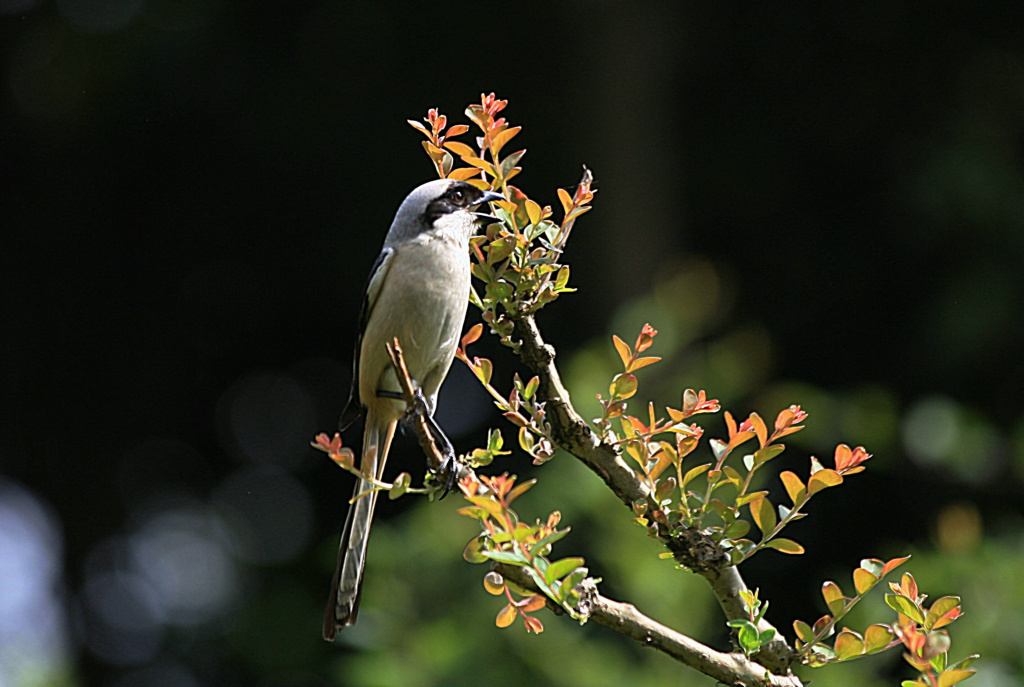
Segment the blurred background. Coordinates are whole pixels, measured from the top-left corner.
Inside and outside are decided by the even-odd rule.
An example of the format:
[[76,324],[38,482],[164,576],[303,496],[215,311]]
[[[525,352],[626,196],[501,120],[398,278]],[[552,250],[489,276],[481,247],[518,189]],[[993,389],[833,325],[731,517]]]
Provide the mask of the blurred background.
[[[362,285],[399,201],[434,172],[407,120],[438,106],[455,123],[482,92],[497,91],[528,152],[517,184],[541,203],[556,204],[555,188],[575,185],[584,162],[597,176],[595,210],[578,221],[567,255],[577,293],[562,297],[539,317],[581,411],[590,418],[618,365],[610,334],[632,341],[645,321],[661,331],[651,352],[666,361],[640,374],[640,398],[676,405],[685,387],[703,388],[739,416],[801,404],[811,418],[774,466],[805,474],[812,453],[828,462],[836,443],[863,444],[874,454],[866,472],[817,497],[789,534],[808,548],[804,557],[763,552],[746,567],[746,580],[772,602],[768,617],[787,634],[795,617],[811,621],[826,611],[817,590],[825,578],[851,589],[850,573],[862,557],[914,556],[908,566],[929,598],[960,593],[967,615],[952,626],[952,658],[983,653],[974,687],[1024,685],[1024,498],[1024,16],[1018,3],[766,3],[447,3],[436,5],[300,0],[253,4],[228,0],[0,0],[0,246],[0,687],[103,685],[111,687],[465,685],[711,685],[711,681],[604,629],[542,614],[544,635],[493,627],[501,602],[482,590],[483,569],[460,558],[475,523],[456,514],[458,498],[431,505],[413,497],[379,504],[359,624],[332,646],[320,639],[320,620],[352,479],[307,445],[318,431],[332,432],[347,393]],[[703,581],[675,570],[595,477],[563,454],[539,470],[518,452],[491,468],[541,479],[519,505],[528,520],[559,509],[573,530],[557,554],[583,554],[605,593],[723,650],[729,646],[722,619]],[[463,452],[481,444],[489,425],[502,426],[469,373],[456,364],[442,395],[440,417]],[[828,685],[892,685],[911,674],[894,653],[802,676]],[[392,452],[392,469],[421,475],[423,458],[408,437]],[[502,385],[521,367],[486,339],[474,351],[493,358]],[[878,591],[850,626],[890,619]],[[718,415],[700,417],[711,437],[726,432]]]

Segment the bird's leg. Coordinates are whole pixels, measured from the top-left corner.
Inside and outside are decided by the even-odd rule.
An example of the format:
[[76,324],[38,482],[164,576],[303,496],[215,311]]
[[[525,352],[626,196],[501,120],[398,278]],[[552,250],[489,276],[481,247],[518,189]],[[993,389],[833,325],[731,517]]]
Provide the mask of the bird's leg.
[[[417,387],[413,402],[407,406],[402,422],[403,426],[411,423],[416,415],[423,417],[433,441],[443,456],[442,462],[436,470],[430,468],[433,473],[444,477],[444,484],[441,499],[445,498],[454,488],[457,480],[458,468],[454,447],[429,411],[427,403],[421,389]],[[392,397],[390,392],[379,390],[377,396]],[[400,393],[397,398],[405,398]]]

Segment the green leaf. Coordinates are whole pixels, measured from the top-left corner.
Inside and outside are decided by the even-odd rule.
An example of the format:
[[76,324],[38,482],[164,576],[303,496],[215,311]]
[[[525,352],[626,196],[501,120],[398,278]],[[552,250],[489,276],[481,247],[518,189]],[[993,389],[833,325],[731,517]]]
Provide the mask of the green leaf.
[[525,566],[529,565],[529,561],[520,550],[518,548],[507,551],[495,551],[491,550],[481,551],[486,558],[499,562],[519,566]]
[[[589,571],[584,567],[579,567],[563,579],[559,585],[558,592],[558,600],[565,604],[571,597],[575,588],[585,579]],[[578,595],[576,601],[570,604],[573,606],[578,602]]]
[[744,537],[749,531],[751,526],[749,522],[745,520],[736,520],[736,521],[727,526],[724,531],[725,536],[731,539],[736,539]]
[[858,594],[864,594],[872,588],[878,581],[878,577],[863,568],[858,568],[853,571],[853,579],[856,590]]
[[549,585],[567,575],[581,566],[585,563],[584,559],[579,557],[566,558],[550,563],[544,574],[544,579]]
[[397,499],[406,493],[411,483],[411,474],[403,472],[394,480],[392,487],[388,493],[389,500]]
[[538,376],[534,376],[527,384],[524,389],[523,396],[525,400],[530,400],[536,392],[539,386],[540,381]]
[[481,358],[475,359],[474,371],[483,384],[489,384],[493,373],[493,364],[489,359]]
[[895,594],[887,594],[884,599],[890,607],[914,621],[923,625],[925,618],[920,608],[910,600],[903,596]]
[[557,530],[535,543],[532,547],[532,551],[537,552],[542,552],[547,547],[551,546],[565,536],[572,530],[569,526],[561,530]]
[[796,542],[792,540],[784,538],[778,538],[772,540],[767,543],[767,547],[771,548],[783,553],[795,555],[804,553],[804,548]]
[[690,469],[684,476],[682,484],[680,488],[684,489],[688,483],[708,470],[711,466],[711,464],[703,464]]

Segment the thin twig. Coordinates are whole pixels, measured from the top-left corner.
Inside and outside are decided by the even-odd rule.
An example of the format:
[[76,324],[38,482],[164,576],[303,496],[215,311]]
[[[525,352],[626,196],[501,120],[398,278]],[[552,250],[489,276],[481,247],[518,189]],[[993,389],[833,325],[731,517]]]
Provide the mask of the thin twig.
[[[596,586],[587,579],[576,589],[581,592],[581,600],[576,610],[586,618],[632,638],[644,645],[655,649],[727,685],[748,687],[764,685],[774,687],[802,687],[803,683],[794,675],[775,675],[763,666],[748,659],[741,654],[719,652],[657,622],[641,613],[631,604],[614,601],[597,593]],[[514,585],[536,593],[540,591],[522,567],[496,563],[493,568]],[[555,602],[548,600],[548,607],[559,615],[565,611]]]

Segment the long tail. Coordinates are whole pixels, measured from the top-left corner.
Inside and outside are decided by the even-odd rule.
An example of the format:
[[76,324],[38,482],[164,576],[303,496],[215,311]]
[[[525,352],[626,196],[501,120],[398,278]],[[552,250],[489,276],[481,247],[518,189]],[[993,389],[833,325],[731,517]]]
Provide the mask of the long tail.
[[[330,596],[325,611],[323,630],[323,638],[332,642],[337,632],[355,623],[359,606],[369,533],[378,492],[373,492],[360,498],[350,505],[342,534],[335,571],[332,579]],[[395,431],[396,421],[392,421],[382,430],[372,412],[368,411],[364,432],[362,464],[380,480]],[[356,483],[354,497],[362,494],[373,487],[370,483],[361,480]]]

